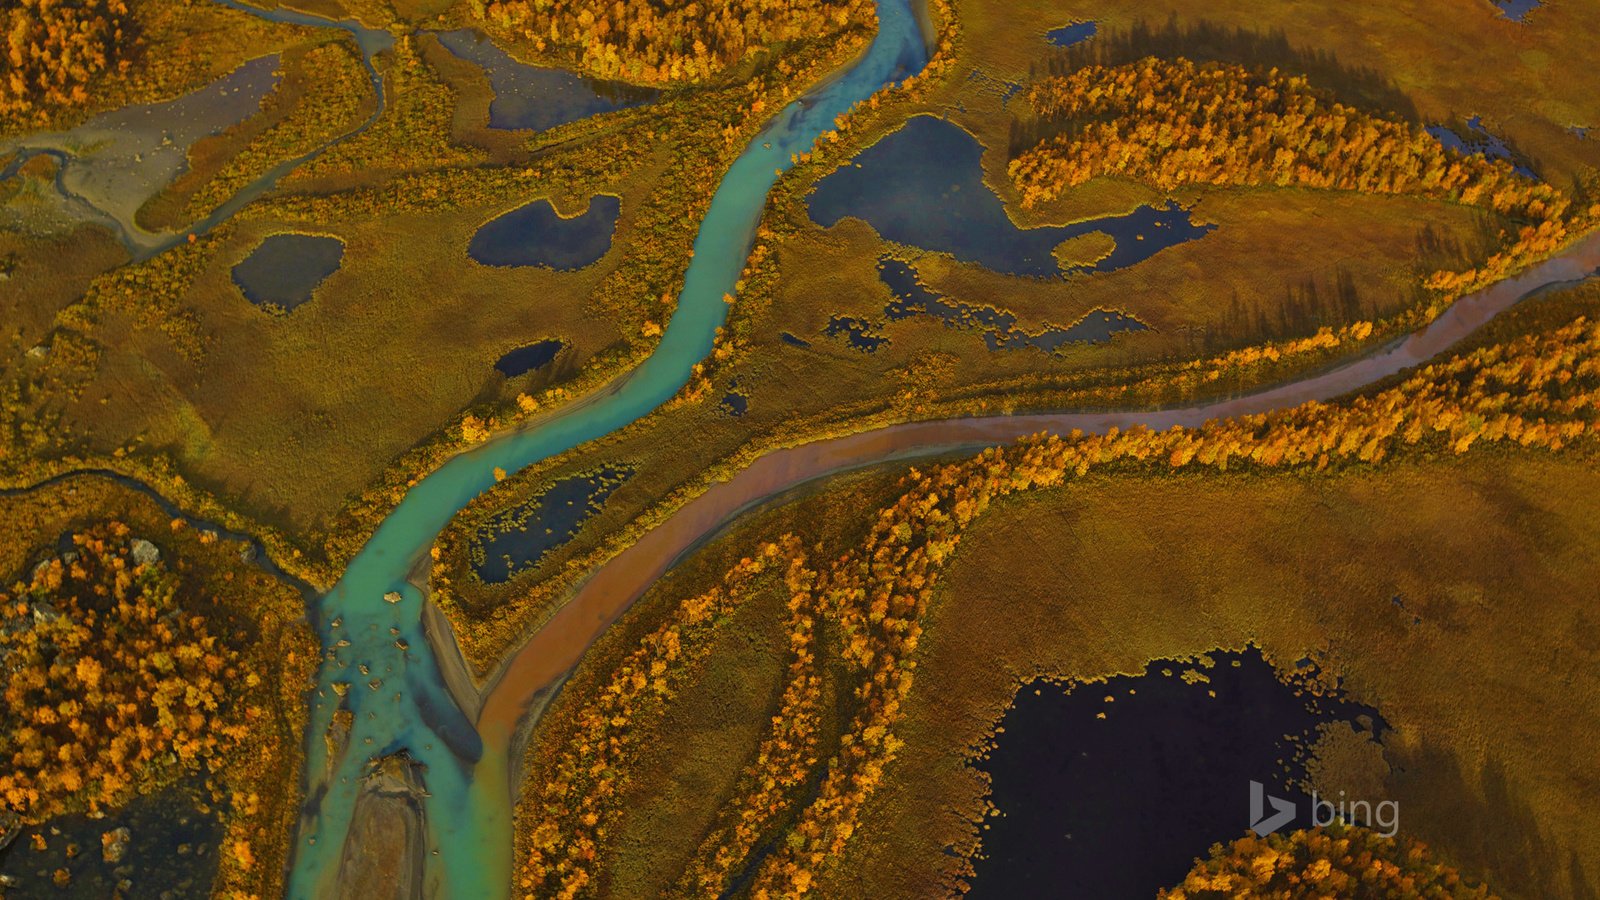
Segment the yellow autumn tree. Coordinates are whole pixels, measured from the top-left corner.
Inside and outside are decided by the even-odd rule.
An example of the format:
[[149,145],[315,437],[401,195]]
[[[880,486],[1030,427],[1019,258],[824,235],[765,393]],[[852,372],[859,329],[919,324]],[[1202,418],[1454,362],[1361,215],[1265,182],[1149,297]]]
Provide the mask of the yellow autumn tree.
[[1226,845],[1214,845],[1208,858],[1198,862],[1179,886],[1158,892],[1158,900],[1231,900],[1242,897],[1276,900],[1334,897],[1411,898],[1477,898],[1481,900],[1497,897],[1485,887],[1463,878],[1455,869],[1433,859],[1424,844],[1402,837],[1385,837],[1370,830],[1339,824],[1260,838],[1251,834]]

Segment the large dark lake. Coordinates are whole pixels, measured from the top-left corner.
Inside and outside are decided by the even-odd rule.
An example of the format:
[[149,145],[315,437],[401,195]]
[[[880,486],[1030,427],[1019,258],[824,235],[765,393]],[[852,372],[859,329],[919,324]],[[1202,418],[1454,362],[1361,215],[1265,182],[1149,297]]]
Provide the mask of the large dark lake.
[[[1007,213],[1003,201],[984,183],[981,162],[983,148],[971,134],[947,120],[922,114],[862,152],[853,161],[820,180],[809,200],[809,212],[815,222],[827,228],[850,216],[864,221],[886,240],[953,256],[1003,274],[1053,278],[1074,272],[1106,272],[1138,264],[1162,250],[1204,236],[1216,226],[1192,224],[1188,210],[1170,202],[1160,207],[1142,206],[1125,215],[1104,217],[1063,226],[1019,228]],[[1063,240],[1099,231],[1116,240],[1115,250],[1092,265],[1063,268],[1053,251]]]
[[1214,665],[1174,660],[1152,661],[1142,675],[1067,687],[1047,682],[1028,683],[1019,690],[990,758],[975,764],[993,779],[992,801],[1002,814],[988,819],[969,897],[984,898],[1068,896],[1112,900],[1152,898],[1160,888],[1175,885],[1212,844],[1242,837],[1248,829],[1250,781],[1262,782],[1273,796],[1293,800],[1305,817],[1284,827],[1307,827],[1311,799],[1295,784],[1305,777],[1300,750],[1314,740],[1321,724],[1344,721],[1381,733],[1385,726],[1375,710],[1335,697],[1314,697],[1285,682],[1256,649],[1208,654]]

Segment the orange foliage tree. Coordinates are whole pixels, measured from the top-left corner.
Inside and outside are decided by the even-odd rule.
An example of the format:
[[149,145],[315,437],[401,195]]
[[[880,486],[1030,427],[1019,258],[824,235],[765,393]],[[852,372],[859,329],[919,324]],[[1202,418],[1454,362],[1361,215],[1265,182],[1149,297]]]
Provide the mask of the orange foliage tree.
[[0,6],[0,31],[5,35],[5,66],[0,69],[0,118],[29,118],[52,108],[81,105],[88,101],[91,81],[106,71],[126,72],[130,64],[128,57],[134,41],[126,0],[10,0]]
[[219,769],[224,754],[244,741],[260,709],[234,699],[259,683],[257,676],[242,673],[233,634],[179,604],[180,578],[159,561],[139,552],[126,526],[115,522],[74,535],[72,549],[37,566],[28,579],[0,598],[0,681],[8,714],[0,731],[0,807],[32,823],[76,807],[120,803],[147,779],[175,772]]
[[1367,113],[1334,101],[1301,77],[1225,64],[1149,58],[1121,66],[1090,65],[1066,75],[1042,79],[1028,93],[1034,112],[1052,134],[1017,155],[1008,168],[1027,206],[1055,199],[1067,189],[1099,176],[1123,176],[1168,190],[1184,184],[1269,185],[1419,196],[1484,208],[1508,219],[1516,230],[1509,246],[1476,270],[1435,273],[1427,283],[1435,291],[1459,293],[1501,276],[1531,259],[1556,249],[1578,224],[1596,218],[1594,208],[1574,209],[1569,197],[1552,186],[1518,174],[1509,162],[1450,150],[1423,129]]
[[532,44],[536,51],[564,58],[598,75],[651,83],[704,81],[750,53],[777,43],[831,36],[872,23],[874,16],[871,0],[726,0],[716,3],[660,3],[653,0],[620,0],[606,5],[574,0],[468,0],[477,19],[495,36]]
[[1384,837],[1367,829],[1336,823],[1331,826],[1260,837],[1249,835],[1226,845],[1214,845],[1209,858],[1198,862],[1179,886],[1158,892],[1159,900],[1228,900],[1238,897],[1284,900],[1299,898],[1494,898],[1486,887],[1466,881],[1455,869],[1432,859],[1425,845],[1409,839]]
[[778,555],[777,545],[770,545],[754,559],[746,559],[729,571],[723,585],[684,601],[660,627],[647,634],[599,690],[597,697],[578,713],[572,739],[561,752],[551,775],[524,795],[522,813],[527,819],[525,856],[516,875],[524,896],[571,898],[592,893],[595,864],[621,802],[628,765],[637,749],[635,740],[640,723],[661,709],[687,665],[709,652],[709,640],[753,579]]

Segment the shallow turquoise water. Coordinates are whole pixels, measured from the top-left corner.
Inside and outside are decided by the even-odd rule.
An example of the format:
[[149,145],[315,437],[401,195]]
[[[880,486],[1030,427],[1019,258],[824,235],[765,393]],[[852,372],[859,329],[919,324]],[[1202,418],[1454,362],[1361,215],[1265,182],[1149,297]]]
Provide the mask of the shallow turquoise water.
[[[606,392],[528,430],[503,436],[455,458],[414,487],[383,523],[319,606],[318,626],[325,647],[333,651],[320,670],[307,736],[307,814],[299,834],[288,894],[295,898],[319,896],[335,877],[360,778],[371,757],[404,750],[426,766],[426,811],[431,849],[429,876],[431,896],[488,899],[507,895],[511,876],[510,789],[503,748],[486,748],[442,688],[439,671],[420,627],[421,596],[404,580],[457,510],[494,483],[493,469],[517,470],[606,434],[642,417],[672,397],[710,350],[728,309],[722,298],[739,278],[770,188],[793,154],[808,150],[839,115],[883,86],[920,71],[928,59],[922,32],[907,0],[876,0],[880,31],[868,51],[843,73],[781,111],[730,168],[720,184],[698,234],[679,304],[655,353]],[[349,751],[342,760],[330,760],[323,737],[341,701],[332,684],[350,684],[344,702],[354,715]],[[384,602],[390,590],[402,595],[399,603]]]

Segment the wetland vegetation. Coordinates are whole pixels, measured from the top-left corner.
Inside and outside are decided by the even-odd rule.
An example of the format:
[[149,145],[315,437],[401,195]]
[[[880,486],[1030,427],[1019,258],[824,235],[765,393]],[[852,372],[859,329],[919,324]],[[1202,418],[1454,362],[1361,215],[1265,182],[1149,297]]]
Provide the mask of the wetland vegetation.
[[[0,300],[11,351],[0,368],[1,653],[14,720],[0,730],[0,870],[13,890],[297,896],[431,881],[483,896],[1003,896],[1066,878],[1098,895],[1192,897],[1310,883],[1386,890],[1390,875],[1466,896],[1586,897],[1600,884],[1600,825],[1578,724],[1600,720],[1590,614],[1571,600],[1594,582],[1600,289],[1578,283],[1594,266],[1600,148],[1573,126],[1600,121],[1586,60],[1600,17],[1583,4],[1236,5],[1025,0],[732,0],[715,4],[334,0],[257,7],[219,0],[20,0],[0,16],[13,40],[0,96]],[[1255,777],[1285,798],[1348,789],[1403,805],[1399,836],[1336,828],[1243,839],[1242,784]],[[1172,411],[1320,378],[1442,318],[1446,353],[1345,395],[1191,421]],[[1458,298],[1506,281],[1545,288],[1468,338]],[[1067,411],[1047,433],[1016,442],[1007,421]],[[1182,796],[1186,813],[1151,831],[1146,799]],[[744,473],[785,486],[722,510]]]

